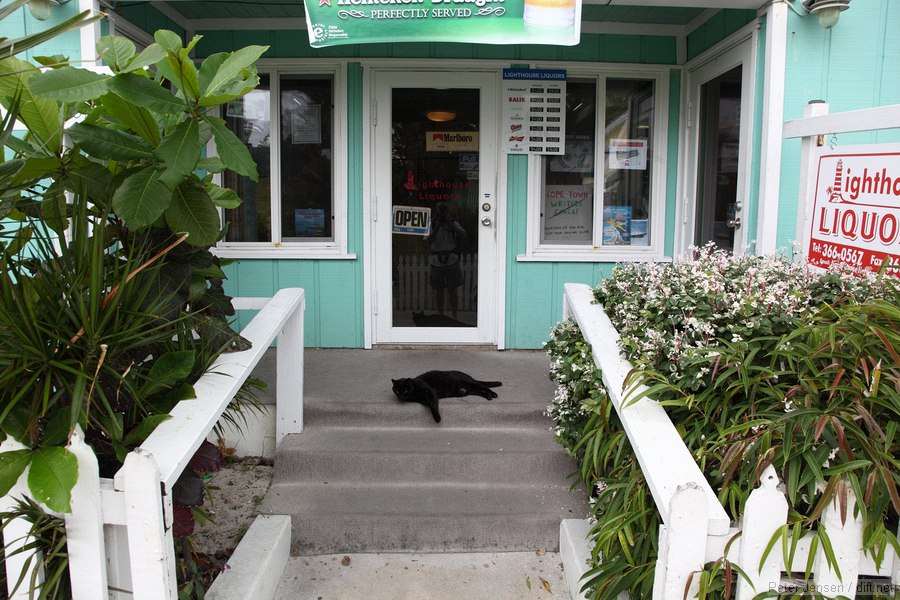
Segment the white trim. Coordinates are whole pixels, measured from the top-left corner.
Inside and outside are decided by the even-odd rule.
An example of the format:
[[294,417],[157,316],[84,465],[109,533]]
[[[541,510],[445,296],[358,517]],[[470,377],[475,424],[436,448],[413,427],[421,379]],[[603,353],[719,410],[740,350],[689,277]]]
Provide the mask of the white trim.
[[581,28],[581,33],[596,34],[611,34],[657,36],[665,36],[682,37],[686,35],[685,26],[676,24],[663,24],[602,21],[582,21]]
[[[263,242],[220,242],[213,251],[218,256],[232,258],[321,259],[353,260],[357,256],[348,252],[348,167],[346,158],[348,150],[346,62],[313,63],[299,59],[283,60],[269,60],[263,59],[257,62],[258,71],[269,76],[270,127],[272,132],[280,131],[280,78],[284,76],[324,75],[332,77],[332,116],[333,120],[332,157],[332,239],[325,241],[312,239],[308,241],[283,241],[281,231],[281,154],[280,135],[270,135],[270,191],[272,200],[270,217],[272,240]],[[221,175],[217,175],[217,182],[222,183]]]
[[760,154],[760,177],[756,250],[760,254],[772,254],[776,250],[782,154],[787,48],[788,6],[783,2],[777,2],[768,6],[766,24],[767,29],[765,55],[764,94],[766,100],[763,105],[762,124],[762,134]]
[[704,24],[710,19],[718,13],[720,9],[714,9],[710,8],[705,10],[685,25],[685,33],[688,35]]
[[819,115],[786,121],[783,127],[783,138],[795,138],[819,135],[823,132],[830,134],[900,128],[900,104],[848,111],[832,114]]
[[174,22],[183,29],[186,31],[186,37],[190,39],[187,34],[194,30],[191,20],[186,18],[179,12],[168,4],[170,2],[163,2],[153,1],[148,3],[159,12]]
[[[100,21],[99,20],[79,28],[80,42],[80,58],[82,66],[95,65],[99,63],[99,57],[96,50],[96,44],[101,36]],[[94,14],[101,12],[99,4],[99,0],[78,0],[78,12],[90,11]]]
[[673,8],[701,8],[724,9],[730,8],[739,9],[759,9],[773,0],[582,0],[586,5],[621,6],[662,7]]
[[[669,102],[669,79],[671,66],[642,66],[586,63],[559,65],[540,63],[541,67],[567,68],[567,78],[591,78],[597,81],[597,124],[595,128],[595,181],[593,245],[575,245],[541,244],[541,200],[538,191],[542,189],[543,179],[540,156],[530,156],[528,162],[526,252],[515,257],[518,262],[617,262],[621,260],[662,260],[667,182]],[[601,246],[602,211],[596,209],[603,206],[603,179],[605,148],[604,128],[599,125],[605,120],[605,103],[606,83],[608,79],[651,79],[654,84],[654,132],[650,142],[653,149],[651,166],[650,197],[651,241],[649,246]]]
[[106,13],[110,26],[110,34],[124,37],[132,41],[140,50],[150,45],[155,41],[152,35],[125,19],[119,14],[110,11]]
[[373,275],[375,266],[374,253],[370,250],[374,247],[373,222],[373,208],[377,211],[374,200],[374,187],[372,183],[372,175],[374,167],[374,158],[369,150],[374,146],[372,131],[373,107],[375,93],[373,87],[373,73],[370,66],[362,63],[362,127],[362,196],[361,200],[362,216],[362,245],[364,258],[363,273],[363,288],[364,348],[371,349],[375,338],[375,292]]

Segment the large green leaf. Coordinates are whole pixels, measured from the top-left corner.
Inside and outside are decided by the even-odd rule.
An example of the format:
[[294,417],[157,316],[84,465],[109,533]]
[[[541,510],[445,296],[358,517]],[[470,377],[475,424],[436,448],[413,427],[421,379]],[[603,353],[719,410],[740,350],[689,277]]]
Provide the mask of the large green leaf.
[[160,142],[159,127],[151,112],[144,107],[136,105],[113,93],[108,93],[103,96],[101,100],[103,107],[111,117],[124,127],[133,131],[155,148]]
[[227,209],[233,209],[239,207],[242,201],[236,192],[232,189],[219,186],[213,186],[208,192],[212,201],[216,206]]
[[129,228],[136,230],[144,228],[152,224],[165,212],[172,200],[172,192],[159,181],[159,171],[153,168],[147,168],[127,177],[117,189],[113,196],[113,208]]
[[173,351],[162,355],[154,361],[150,369],[148,378],[155,384],[166,387],[169,387],[181,382],[189,376],[196,360],[196,353],[194,350]]
[[72,139],[88,154],[98,159],[123,161],[149,159],[154,156],[152,147],[140,137],[115,129],[82,123],[76,123],[69,127],[67,131]]
[[126,100],[155,112],[164,113],[174,113],[183,112],[186,108],[184,101],[180,99],[154,81],[142,76],[129,73],[121,73],[112,78],[109,84],[109,89]]
[[259,180],[256,166],[249,151],[242,141],[228,128],[224,120],[217,117],[206,116],[206,121],[210,126],[215,140],[218,155],[227,168],[232,170],[241,175],[249,176],[253,181]]
[[154,34],[155,41],[164,49],[169,52],[176,52],[182,48],[182,39],[175,33],[168,30],[157,30]]
[[36,96],[30,89],[27,81],[40,71],[35,66],[27,62],[11,57],[0,61],[0,101],[4,107],[9,108],[12,99],[19,95],[18,120],[25,124],[30,133],[35,137],[45,154],[57,154],[61,147],[62,137],[61,133],[62,121],[60,109],[54,101]]
[[199,71],[199,85],[203,96],[205,96],[210,83],[218,71],[221,66],[230,54],[226,52],[219,52],[211,55],[205,58],[201,64]]
[[144,418],[138,426],[127,433],[122,441],[122,443],[128,446],[139,444],[148,438],[155,428],[161,423],[171,418],[169,414],[154,414]]
[[67,210],[67,205],[65,191],[61,181],[57,180],[52,183],[43,194],[41,201],[41,216],[44,222],[51,230],[62,236],[68,227]]
[[189,56],[177,56],[169,54],[167,61],[170,71],[168,76],[178,87],[186,97],[193,101],[197,100],[200,96],[198,71],[192,60]]
[[97,50],[99,55],[115,73],[122,70],[134,56],[136,51],[135,45],[129,40],[123,37],[106,35],[100,38],[96,45]]
[[32,92],[38,96],[56,101],[68,103],[81,102],[97,98],[106,92],[110,77],[93,71],[71,67],[64,67],[57,69],[52,69],[33,75],[29,82]]
[[209,246],[217,241],[221,227],[218,212],[210,197],[203,188],[195,186],[188,182],[180,186],[174,191],[172,201],[165,213],[166,222],[172,231],[190,233],[187,242],[192,245],[200,247]]
[[216,94],[222,89],[235,81],[243,70],[254,64],[261,55],[268,50],[269,46],[254,46],[245,47],[230,54],[222,63],[219,67],[206,88],[202,90],[202,96],[211,96]]
[[0,496],[5,496],[16,483],[23,472],[31,460],[32,450],[23,449],[14,451],[0,453]]
[[105,166],[95,163],[89,163],[70,172],[67,182],[69,191],[78,192],[83,191],[95,202],[103,202],[109,200],[113,189],[112,181],[113,179],[112,174]]
[[162,140],[156,151],[156,156],[165,163],[167,168],[175,177],[182,179],[192,173],[201,155],[201,147],[199,139],[199,123],[192,119],[181,122],[169,135]]
[[143,69],[146,67],[153,65],[162,60],[166,57],[166,51],[158,43],[153,43],[142,50],[137,56],[133,57],[126,67],[120,70],[123,72],[131,72]]
[[35,500],[40,501],[53,511],[64,513],[70,512],[71,491],[78,478],[78,464],[76,456],[62,447],[51,446],[38,449],[33,452],[28,477],[29,488]]

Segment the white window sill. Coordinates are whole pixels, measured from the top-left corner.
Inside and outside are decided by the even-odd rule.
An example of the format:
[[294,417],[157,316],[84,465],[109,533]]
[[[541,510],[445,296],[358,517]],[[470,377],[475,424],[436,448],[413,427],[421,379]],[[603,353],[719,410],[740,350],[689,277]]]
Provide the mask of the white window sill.
[[235,259],[303,259],[330,260],[355,260],[358,256],[354,253],[348,253],[337,247],[307,247],[297,244],[283,244],[278,246],[272,245],[243,247],[239,246],[232,246],[216,247],[211,249],[212,253],[220,258]]
[[517,262],[585,262],[608,263],[635,262],[671,262],[671,257],[661,256],[654,248],[644,248],[640,250],[630,249],[626,247],[613,248],[606,247],[594,249],[590,248],[568,250],[550,249],[539,249],[530,254],[521,254],[516,257]]

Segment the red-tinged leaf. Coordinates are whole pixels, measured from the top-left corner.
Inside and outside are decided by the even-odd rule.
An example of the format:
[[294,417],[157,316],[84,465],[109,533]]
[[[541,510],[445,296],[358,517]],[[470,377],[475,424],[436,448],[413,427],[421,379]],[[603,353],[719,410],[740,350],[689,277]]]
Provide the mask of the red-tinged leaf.
[[551,584],[545,579],[541,577],[539,577],[540,580],[543,586],[548,592],[552,594],[553,593]]
[[874,492],[874,488],[877,480],[876,474],[877,473],[873,471],[867,478],[867,482],[864,499],[864,503],[867,507],[871,504],[872,496]]
[[846,525],[848,498],[848,488],[845,481],[842,477],[838,483],[836,492],[839,500],[840,513],[842,526]]
[[900,513],[900,494],[899,494],[891,473],[890,470],[883,466],[879,466],[878,469],[886,486],[894,508],[894,510]]
[[187,467],[199,473],[208,473],[215,472],[221,469],[223,465],[224,458],[219,448],[215,445],[208,441],[204,440],[189,462]]
[[815,427],[814,432],[814,441],[818,441],[828,421],[829,417],[826,415],[822,415],[818,420]]
[[694,576],[696,572],[691,572],[685,584],[684,592],[683,596],[683,600],[687,600],[689,592]]
[[848,461],[854,461],[854,456],[852,450],[847,442],[845,434],[844,428],[839,419],[835,416],[830,418],[837,435],[839,447],[844,451]]
[[172,530],[174,539],[178,539],[189,536],[194,532],[195,521],[191,507],[176,505],[173,507],[174,511],[173,526]]
[[730,561],[724,560],[724,566],[725,584],[724,595],[727,599],[731,597],[731,592],[733,581],[733,574],[732,567]]
[[831,391],[829,394],[829,400],[832,400],[838,391],[838,387],[846,372],[846,369],[840,368],[836,374],[834,379],[831,385]]

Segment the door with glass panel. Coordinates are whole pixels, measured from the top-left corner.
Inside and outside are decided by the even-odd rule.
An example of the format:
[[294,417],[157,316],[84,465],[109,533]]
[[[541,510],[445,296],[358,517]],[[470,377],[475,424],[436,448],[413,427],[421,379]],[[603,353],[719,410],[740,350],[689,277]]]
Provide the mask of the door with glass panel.
[[748,195],[748,154],[750,119],[752,115],[749,52],[750,43],[746,42],[707,64],[689,72],[691,94],[689,104],[689,145],[688,160],[692,167],[688,172],[691,179],[688,196],[692,200],[693,212],[684,221],[688,228],[685,237],[687,243],[697,246],[711,244],[728,251],[742,252],[746,243],[746,207]]
[[495,156],[497,151],[496,74],[445,72],[376,72],[372,120],[373,226],[374,287],[373,300],[375,343],[496,344],[497,305]]

